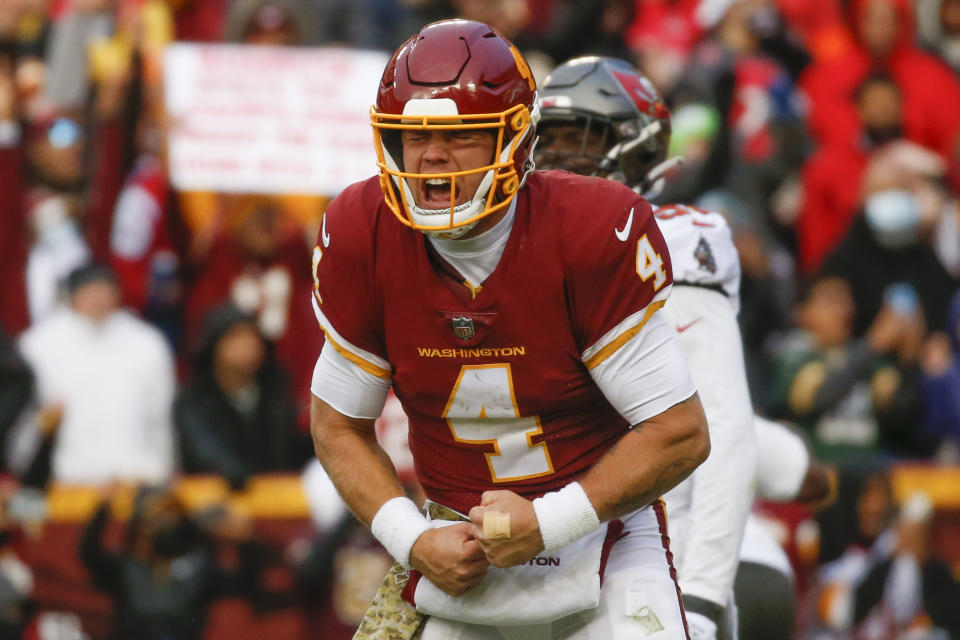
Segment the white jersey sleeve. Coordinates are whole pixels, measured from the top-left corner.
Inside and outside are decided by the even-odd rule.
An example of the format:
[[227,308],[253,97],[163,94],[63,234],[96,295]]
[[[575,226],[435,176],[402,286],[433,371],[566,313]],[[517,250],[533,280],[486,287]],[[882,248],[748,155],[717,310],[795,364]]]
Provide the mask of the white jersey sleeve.
[[732,233],[724,217],[720,213],[706,211],[687,205],[667,205],[654,210],[655,217],[669,249],[675,286],[692,285],[716,290],[727,296],[731,302],[735,316],[739,311],[739,293],[741,273],[739,257],[732,239]]
[[[729,601],[737,568],[743,530],[753,499],[752,489],[756,465],[752,406],[746,379],[741,339],[733,305],[723,293],[705,288],[676,286],[661,313],[676,333],[677,340],[686,357],[707,418],[711,442],[711,455],[691,476],[665,496],[672,543],[675,552],[680,586],[684,593],[700,597],[723,606]],[[672,257],[675,252],[667,235]]]
[[696,391],[684,358],[671,329],[663,320],[661,312],[655,312],[648,320],[639,332],[600,364],[590,369],[591,376],[610,404],[632,425],[636,425],[691,397]]
[[324,345],[315,367],[311,384],[311,391],[313,395],[322,400],[339,412],[350,417],[368,419],[376,419],[381,415],[392,383],[390,379],[372,374],[346,358],[328,340]]

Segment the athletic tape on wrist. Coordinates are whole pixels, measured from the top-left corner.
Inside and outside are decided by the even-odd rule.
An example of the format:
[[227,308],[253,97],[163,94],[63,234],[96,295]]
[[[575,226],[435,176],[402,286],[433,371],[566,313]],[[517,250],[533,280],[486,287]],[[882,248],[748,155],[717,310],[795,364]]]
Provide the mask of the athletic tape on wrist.
[[555,550],[565,546],[598,528],[600,524],[597,513],[579,482],[572,482],[558,491],[548,493],[533,501],[533,505],[546,551]]
[[371,524],[371,532],[397,562],[407,569],[411,568],[410,563],[410,554],[412,547],[421,534],[431,528],[425,517],[410,499],[398,496],[389,500],[380,507]]

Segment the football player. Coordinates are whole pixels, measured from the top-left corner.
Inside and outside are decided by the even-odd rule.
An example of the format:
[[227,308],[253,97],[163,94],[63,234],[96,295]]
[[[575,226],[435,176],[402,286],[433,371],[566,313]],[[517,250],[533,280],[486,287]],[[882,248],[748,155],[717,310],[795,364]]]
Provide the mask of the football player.
[[[721,215],[681,204],[655,208],[655,216],[670,252],[674,277],[673,292],[663,310],[665,320],[674,332],[686,356],[708,420],[712,449],[709,459],[683,483],[665,496],[671,538],[692,639],[736,638],[736,619],[732,596],[742,534],[751,505],[755,460],[752,408],[745,373],[741,339],[737,323],[740,265],[728,225]],[[671,120],[664,102],[649,80],[626,62],[612,58],[586,57],[571,60],[557,67],[546,80],[540,94],[541,132],[536,159],[539,168],[557,168],[621,182],[642,195],[659,189],[667,169],[677,161],[667,159]]]
[[[672,330],[659,313],[673,282],[670,258],[649,204],[630,189],[609,180],[531,171],[537,121],[536,83],[521,53],[497,31],[478,22],[451,20],[429,24],[399,48],[387,64],[371,115],[380,176],[349,186],[326,209],[314,254],[315,312],[327,339],[314,370],[312,428],[318,457],[351,510],[397,560],[355,637],[490,638],[632,638],[656,632],[661,639],[687,638],[659,498],[708,457],[709,439],[699,398]],[[428,499],[425,514],[405,495],[393,467],[375,439],[374,423],[392,386],[409,418],[409,440],[418,479]],[[569,593],[594,586],[597,594],[552,617],[543,613]],[[578,565],[587,557],[597,561],[584,580],[569,578],[567,562]],[[490,511],[509,516],[508,524],[487,536],[483,522]],[[424,619],[421,587],[444,606]],[[508,586],[512,581],[526,585],[518,594],[491,584]],[[592,552],[559,558],[578,544]],[[454,613],[477,601],[481,612]],[[545,567],[535,580],[529,567]]]

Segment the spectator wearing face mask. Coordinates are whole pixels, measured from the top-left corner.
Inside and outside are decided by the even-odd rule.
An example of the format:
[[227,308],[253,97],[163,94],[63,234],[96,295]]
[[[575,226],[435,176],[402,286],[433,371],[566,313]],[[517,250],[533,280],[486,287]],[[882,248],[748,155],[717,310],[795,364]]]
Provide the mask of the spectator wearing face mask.
[[[944,172],[942,161],[935,155],[913,144],[902,142],[890,145],[872,157],[864,174],[862,186],[861,214],[855,217],[847,233],[822,264],[821,273],[845,278],[851,284],[856,308],[854,335],[863,335],[878,315],[889,287],[896,283],[905,283],[915,291],[918,305],[928,327],[939,328],[945,325],[950,298],[959,282],[948,272],[935,247],[945,215],[950,215],[950,200],[942,183]],[[955,234],[952,239],[945,237],[946,242],[956,247],[957,239]]]

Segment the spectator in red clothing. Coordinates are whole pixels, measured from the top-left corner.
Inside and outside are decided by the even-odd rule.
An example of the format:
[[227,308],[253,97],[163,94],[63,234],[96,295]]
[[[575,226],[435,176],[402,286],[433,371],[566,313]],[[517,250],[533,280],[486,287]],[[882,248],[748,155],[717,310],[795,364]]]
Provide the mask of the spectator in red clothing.
[[815,60],[823,62],[835,59],[845,54],[853,45],[851,36],[844,21],[841,0],[777,0],[777,5],[784,18],[799,36],[808,52]]
[[856,44],[848,53],[835,61],[816,64],[809,68],[801,78],[801,87],[808,99],[808,125],[815,140],[824,146],[838,141],[842,143],[858,134],[856,106],[854,99],[855,89],[871,71],[879,67],[887,70],[901,89],[903,96],[903,129],[905,138],[938,152],[946,158],[955,157],[960,126],[960,82],[952,71],[938,58],[919,49],[915,43],[912,3],[908,0],[853,0],[850,5],[849,20]]
[[315,361],[310,354],[316,354],[322,346],[322,338],[316,326],[309,300],[313,284],[310,278],[310,255],[301,227],[279,207],[275,199],[264,196],[244,196],[228,200],[224,228],[217,232],[204,256],[194,266],[196,277],[187,296],[185,324],[187,346],[195,346],[201,333],[203,318],[208,311],[224,302],[230,301],[243,311],[254,314],[263,335],[275,344],[277,357],[292,378],[294,395],[304,427],[308,416],[309,386]]
[[806,163],[803,170],[803,203],[796,225],[799,267],[803,273],[814,272],[823,259],[844,236],[860,205],[862,176],[872,151],[885,144],[900,138],[902,129],[902,101],[900,89],[891,76],[882,72],[876,72],[867,77],[857,91],[858,135],[852,135],[848,141],[838,141],[820,148]]
[[636,3],[636,14],[625,34],[628,45],[637,52],[639,64],[662,93],[669,94],[680,78],[694,48],[708,29],[697,19],[697,9],[702,3],[698,0],[649,0]]
[[28,325],[26,294],[21,267],[26,262],[27,244],[25,216],[21,206],[22,196],[22,155],[19,143],[21,134],[19,122],[17,91],[14,73],[15,64],[11,57],[0,57],[0,182],[3,186],[0,190],[0,278],[0,288],[3,292],[3,302],[0,306],[0,325],[9,334],[16,334]]
[[206,42],[217,42],[222,38],[225,19],[229,5],[228,0],[168,0],[174,12],[174,21],[175,39],[179,41]]

